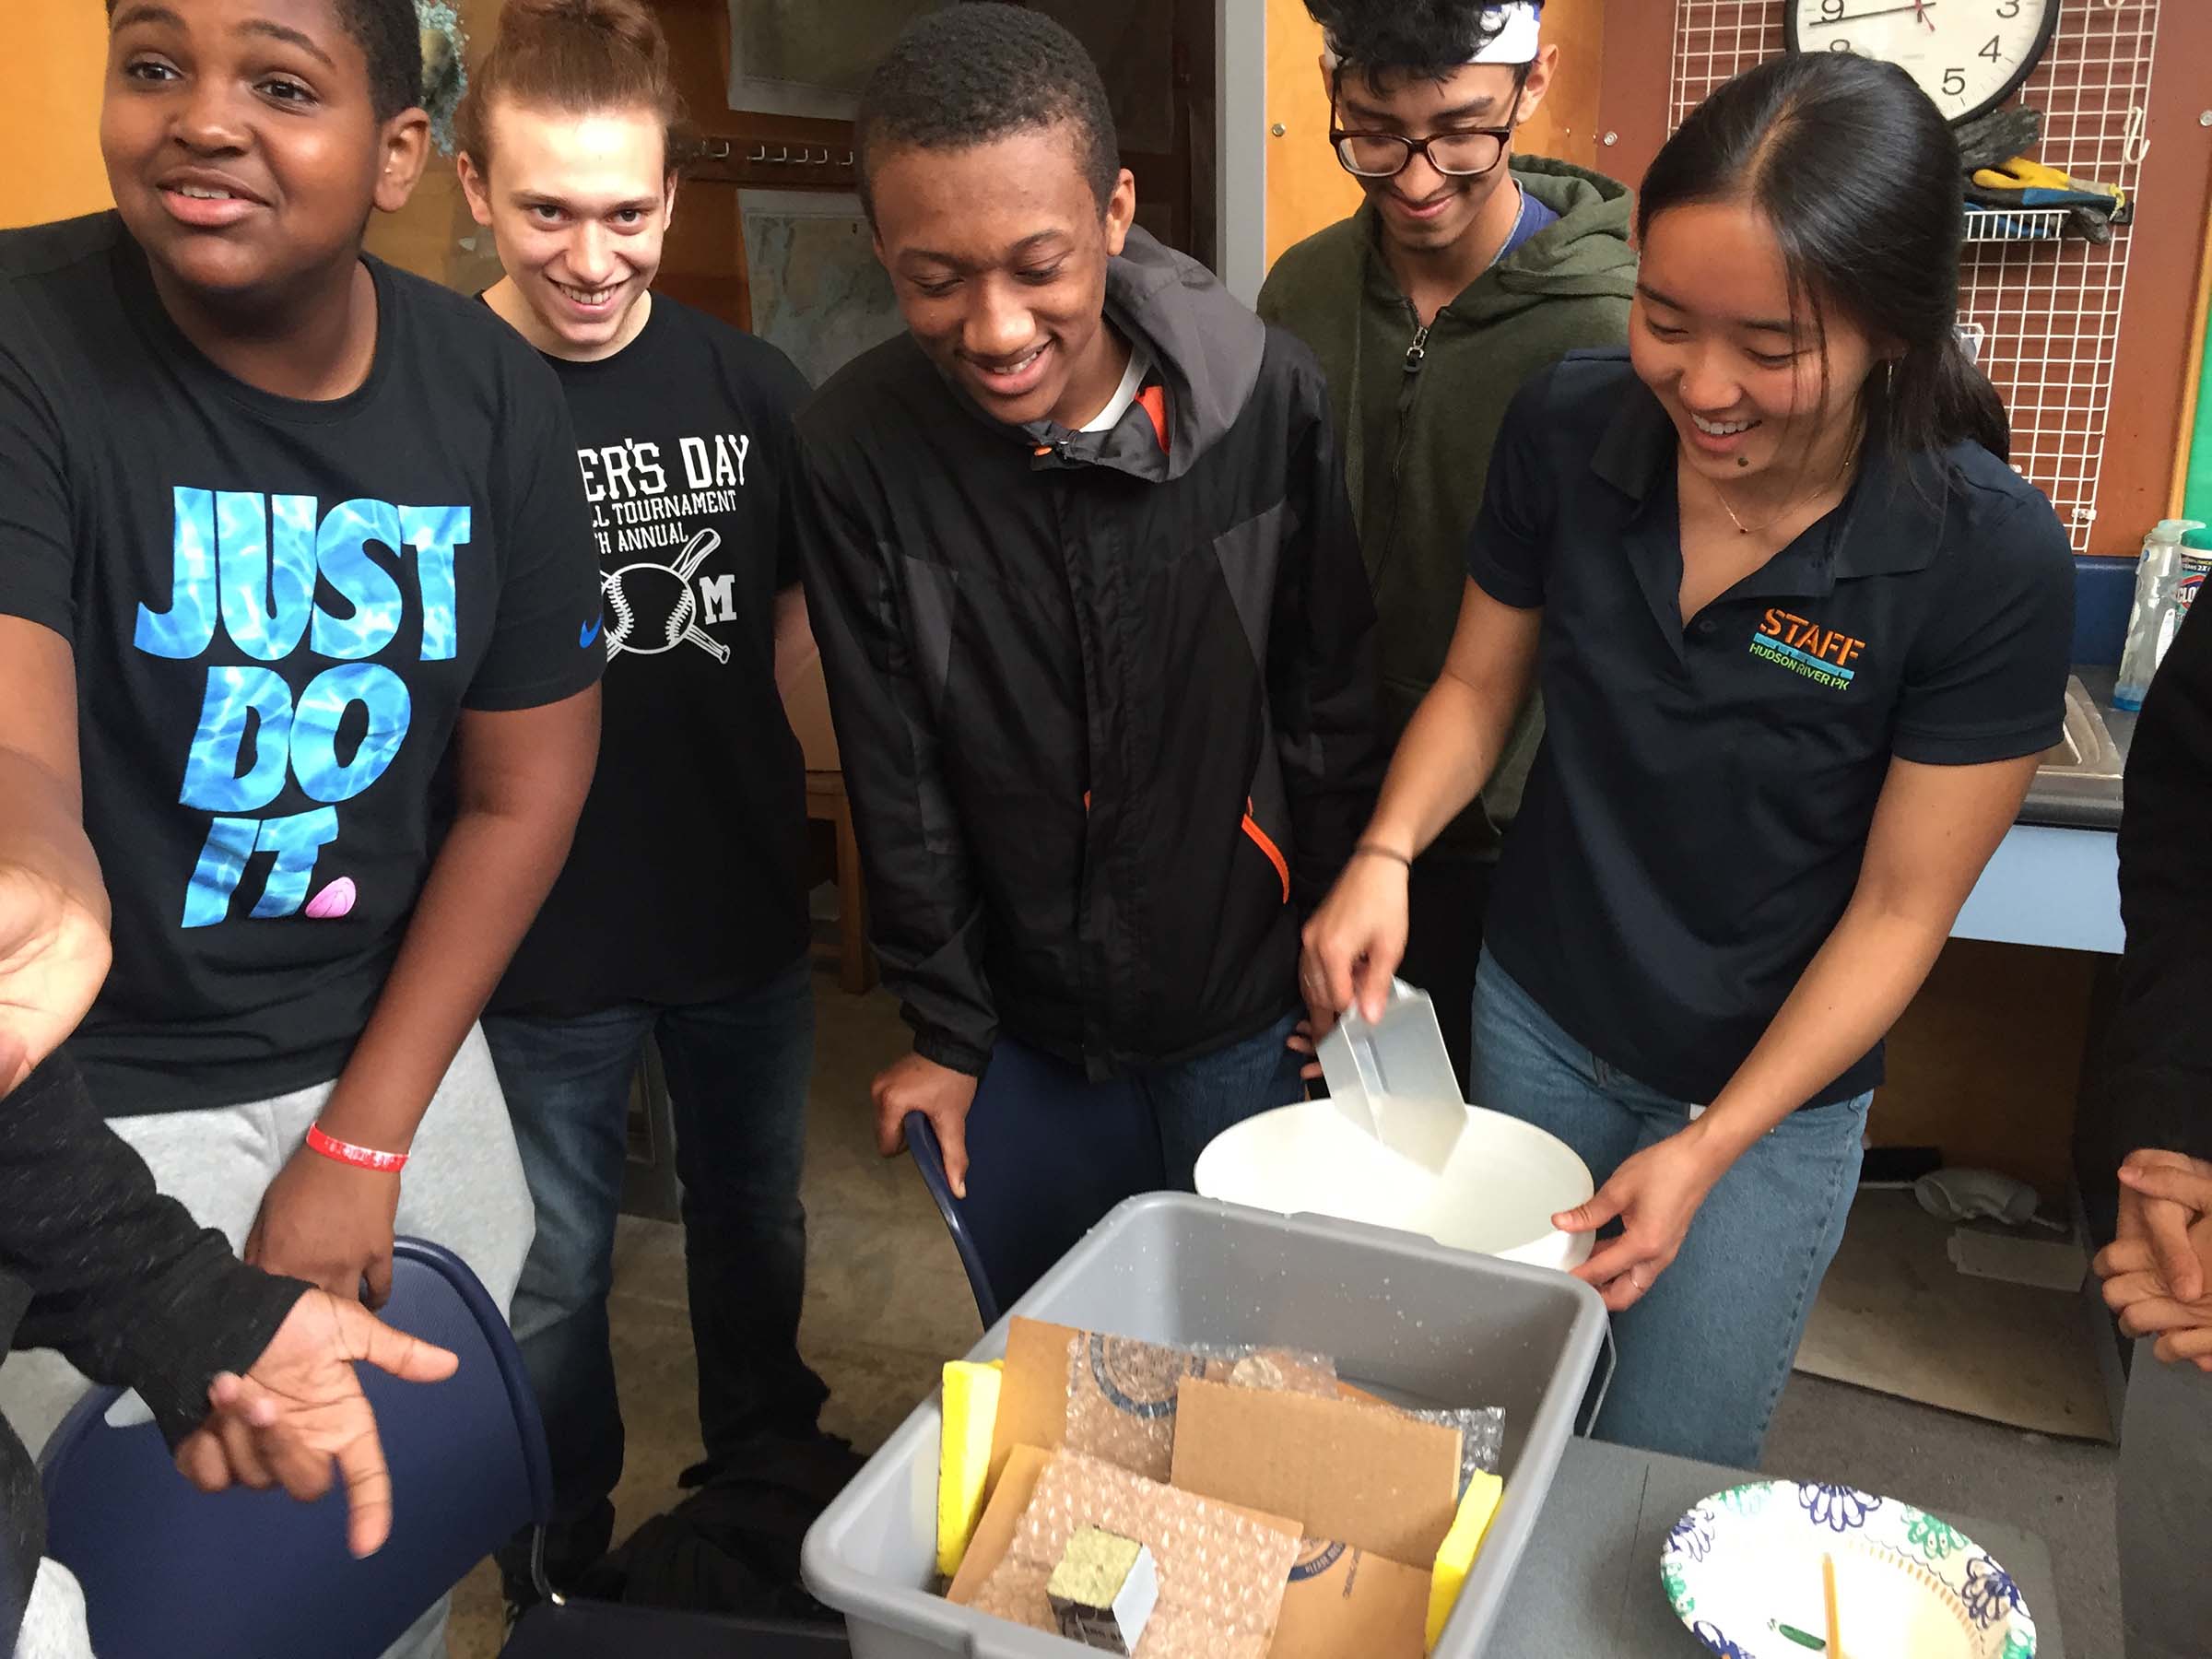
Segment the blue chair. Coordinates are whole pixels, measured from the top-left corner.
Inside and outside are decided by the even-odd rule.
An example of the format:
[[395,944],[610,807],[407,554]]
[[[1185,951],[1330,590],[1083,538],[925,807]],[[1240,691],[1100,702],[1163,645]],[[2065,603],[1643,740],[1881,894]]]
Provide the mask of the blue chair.
[[1164,1159],[1151,1107],[1132,1082],[1090,1083],[1078,1068],[1022,1044],[1003,1041],[995,1046],[985,1082],[978,1089],[967,1121],[970,1164],[965,1199],[953,1196],[934,1128],[919,1112],[905,1118],[906,1142],[960,1256],[983,1326],[987,1329],[1121,1201],[1166,1185]]
[[[105,1659],[374,1659],[443,1594],[519,1528],[549,1521],[553,1488],[541,1420],[514,1342],[499,1310],[465,1263],[440,1245],[396,1239],[386,1322],[459,1354],[456,1376],[439,1385],[405,1384],[367,1365],[359,1371],[376,1416],[394,1485],[393,1536],[376,1556],[356,1562],[347,1551],[343,1491],[301,1506],[280,1491],[202,1494],[178,1476],[159,1430],[150,1423],[112,1429],[104,1419],[120,1389],[93,1390],[58,1427],[40,1460],[49,1517],[48,1552],[73,1571],[85,1587],[94,1649]],[[515,1632],[535,1625],[537,1646],[510,1644],[509,1654],[683,1655],[695,1652],[786,1659],[847,1652],[842,1633],[806,1627],[754,1627],[766,1645],[745,1645],[749,1628],[684,1614],[564,1604],[554,1596]]]
[[966,1273],[982,1325],[986,1330],[998,1323],[1003,1312],[981,1246],[967,1225],[965,1202],[954,1196],[934,1127],[923,1113],[911,1112],[903,1121],[907,1146],[945,1224]]

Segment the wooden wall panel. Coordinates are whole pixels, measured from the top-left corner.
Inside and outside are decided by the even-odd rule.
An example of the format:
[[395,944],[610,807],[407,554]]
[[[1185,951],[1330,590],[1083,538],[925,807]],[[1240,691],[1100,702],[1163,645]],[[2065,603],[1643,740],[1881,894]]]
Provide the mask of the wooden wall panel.
[[105,70],[107,36],[101,8],[92,0],[18,0],[7,9],[7,51],[0,59],[0,150],[18,158],[0,205],[0,229],[36,224],[101,210],[112,205],[98,140],[99,114]]
[[1956,939],[1947,944],[1926,984],[1892,1032],[1888,1050],[1888,1083],[1877,1092],[1869,1122],[1869,1144],[1878,1147],[1935,1146],[1952,1165],[1995,1170],[2032,1183],[2050,1196],[2063,1194],[2070,1173],[2077,1097],[2089,1032],[2092,993],[2102,957]]

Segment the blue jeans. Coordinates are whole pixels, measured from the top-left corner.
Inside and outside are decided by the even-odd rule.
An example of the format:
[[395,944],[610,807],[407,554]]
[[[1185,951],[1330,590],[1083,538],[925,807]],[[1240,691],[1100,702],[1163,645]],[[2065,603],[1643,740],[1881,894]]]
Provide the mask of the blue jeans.
[[986,1260],[991,1285],[1002,1306],[1010,1306],[1118,1203],[1141,1192],[1192,1189],[1196,1158],[1218,1134],[1252,1115],[1303,1098],[1300,1056],[1286,1046],[1300,1017],[1293,1013],[1251,1038],[1173,1065],[1145,1068],[1109,1082],[1091,1082],[1082,1068],[1009,1037],[997,1039],[965,1125],[970,1165],[961,1215]]
[[[1594,1430],[1602,1439],[1734,1467],[1757,1468],[1769,1425],[1804,1334],[1817,1289],[1840,1244],[1860,1169],[1870,1094],[1795,1112],[1743,1155],[1713,1188],[1699,1212],[1676,1261],[1634,1306],[1612,1318],[1619,1365]],[[1473,1011],[1473,1100],[1547,1130],[1577,1151],[1601,1186],[1630,1156],[1685,1128],[1693,1109],[1624,1075],[1568,1036],[1486,951],[1479,965]]]
[[482,1022],[507,1099],[538,1226],[513,1299],[512,1322],[543,1414],[554,1473],[556,1522],[547,1567],[557,1583],[605,1552],[614,1519],[609,1497],[622,1471],[624,1443],[606,1315],[616,1223],[627,1156],[628,1099],[647,1038],[657,1042],[672,1100],[704,1465],[688,1482],[739,1458],[746,1441],[763,1432],[808,1433],[828,1394],[796,1349],[805,1276],[806,1227],[799,1194],[814,1021],[810,963],[803,959],[759,988],[713,1003],[677,1006],[628,1003],[570,1018],[488,1016]]

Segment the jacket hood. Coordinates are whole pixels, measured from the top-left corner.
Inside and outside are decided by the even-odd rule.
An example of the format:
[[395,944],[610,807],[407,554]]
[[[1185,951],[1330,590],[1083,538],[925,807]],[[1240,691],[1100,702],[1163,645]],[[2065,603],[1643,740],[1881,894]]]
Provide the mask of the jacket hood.
[[[1502,321],[1548,300],[1564,298],[1632,300],[1639,261],[1630,241],[1634,197],[1630,188],[1604,175],[1551,159],[1515,157],[1511,172],[1524,191],[1558,215],[1559,219],[1477,278],[1447,308],[1462,321],[1484,324]],[[1394,280],[1379,257],[1377,213],[1371,203],[1363,203],[1353,219],[1357,243],[1372,274],[1395,295]]]
[[[1132,226],[1123,253],[1109,262],[1105,303],[1107,318],[1130,340],[1148,351],[1167,394],[1170,437],[1164,477],[1179,477],[1231,429],[1257,383],[1265,352],[1265,326],[1201,264]],[[1070,460],[1135,462],[1114,433],[1075,434],[1043,421],[1024,429],[1041,444],[1064,444]]]

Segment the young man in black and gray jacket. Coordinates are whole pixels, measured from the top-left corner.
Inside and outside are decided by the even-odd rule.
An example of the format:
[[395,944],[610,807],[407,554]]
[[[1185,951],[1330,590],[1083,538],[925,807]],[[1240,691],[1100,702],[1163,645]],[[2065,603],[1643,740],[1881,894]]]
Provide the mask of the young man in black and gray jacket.
[[1185,1187],[1206,1140],[1240,1118],[1300,1096],[1298,931],[1348,856],[1379,779],[1369,595],[1318,366],[1302,345],[1265,326],[1200,266],[1133,228],[1135,195],[1097,69],[1064,29],[1014,6],[970,3],[917,21],[873,75],[859,115],[865,199],[909,333],[849,365],[801,416],[801,535],[808,591],[868,881],[871,936],[915,1035],[915,1052],[876,1079],[880,1147],[894,1154],[913,1111],[935,1127],[954,1187],[1024,1215],[991,1277],[1008,1300],[1138,1182]]
[[2212,1582],[2204,1571],[2205,1540],[2212,1535],[2212,1021],[2206,1005],[2212,980],[2212,884],[2206,879],[2205,850],[2212,839],[2212,616],[2197,615],[2182,629],[2156,678],[2131,743],[2120,844],[2120,888],[2126,939],[2105,1083],[2116,1143],[2131,1149],[2122,1167],[2118,1238],[2096,1261],[2124,1331],[2138,1337],[2123,1427],[2118,1514],[2126,1659],[2175,1659],[2202,1654],[2212,1625]]

